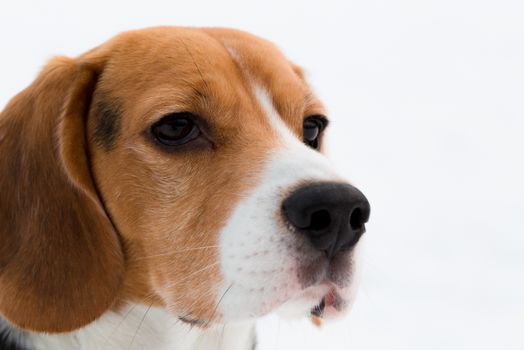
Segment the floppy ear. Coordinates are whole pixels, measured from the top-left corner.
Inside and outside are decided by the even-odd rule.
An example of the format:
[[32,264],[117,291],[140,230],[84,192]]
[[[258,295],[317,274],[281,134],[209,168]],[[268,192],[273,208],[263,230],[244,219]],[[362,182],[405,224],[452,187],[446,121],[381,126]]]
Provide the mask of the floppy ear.
[[114,302],[124,274],[124,260],[120,242],[99,198],[90,171],[84,126],[92,92],[104,63],[79,63],[73,59],[59,58],[49,63],[32,85],[14,98],[0,115],[0,314],[18,327],[34,331],[53,332],[71,331],[87,324],[101,316]]

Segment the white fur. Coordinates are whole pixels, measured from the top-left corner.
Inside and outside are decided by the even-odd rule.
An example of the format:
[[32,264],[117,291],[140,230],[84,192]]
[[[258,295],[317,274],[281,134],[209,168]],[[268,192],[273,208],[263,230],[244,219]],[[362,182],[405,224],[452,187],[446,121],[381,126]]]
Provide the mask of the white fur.
[[131,305],[123,309],[120,313],[108,312],[100,319],[76,332],[60,335],[30,334],[26,340],[31,345],[30,349],[41,350],[118,350],[122,349],[137,350],[143,349],[152,350],[187,350],[206,349],[229,350],[243,350],[252,349],[253,323],[229,324],[222,326],[216,326],[205,331],[183,323],[162,309],[138,305]]
[[[224,278],[222,289],[220,306],[225,320],[251,319],[256,318],[283,306],[288,314],[305,316],[329,291],[330,287],[324,284],[311,286],[305,289],[301,284],[297,275],[301,266],[314,263],[321,258],[322,253],[315,250],[305,238],[293,232],[281,218],[281,207],[283,199],[295,188],[304,182],[329,181],[341,181],[323,155],[303,144],[287,127],[276,111],[269,94],[260,86],[253,82],[253,91],[268,119],[279,137],[279,143],[270,153],[268,161],[258,185],[238,204],[231,217],[221,232],[220,237],[222,271]],[[347,288],[346,293],[351,294],[351,288]]]

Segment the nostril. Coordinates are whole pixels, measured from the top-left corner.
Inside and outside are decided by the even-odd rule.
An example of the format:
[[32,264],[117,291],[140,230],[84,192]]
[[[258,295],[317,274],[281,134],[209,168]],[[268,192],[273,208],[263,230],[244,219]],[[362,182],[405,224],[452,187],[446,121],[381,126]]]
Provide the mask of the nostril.
[[332,219],[330,214],[329,211],[325,210],[320,210],[313,212],[310,216],[311,221],[310,222],[310,226],[307,228],[316,231],[321,231],[326,229],[330,227]]
[[357,209],[354,209],[350,216],[350,220],[349,221],[350,225],[353,230],[358,230],[362,229],[362,227],[365,221],[362,210],[359,208],[355,208]]
[[326,253],[329,258],[341,251],[349,250],[358,242],[365,230],[365,224],[369,218],[370,212],[369,203],[363,194],[357,189],[349,184],[329,183],[317,183],[306,185],[297,189],[282,202],[281,213],[290,231],[303,235],[310,241],[315,249]]

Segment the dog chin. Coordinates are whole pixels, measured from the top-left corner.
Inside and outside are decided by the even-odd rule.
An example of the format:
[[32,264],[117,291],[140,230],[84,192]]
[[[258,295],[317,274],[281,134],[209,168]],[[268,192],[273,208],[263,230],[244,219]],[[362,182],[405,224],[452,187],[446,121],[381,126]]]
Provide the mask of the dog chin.
[[303,293],[298,296],[287,301],[276,309],[274,313],[285,319],[299,319],[305,317],[314,317],[325,320],[331,320],[336,319],[344,315],[350,307],[354,298],[351,292],[353,288],[340,289],[336,287],[328,285],[321,285],[306,289]]

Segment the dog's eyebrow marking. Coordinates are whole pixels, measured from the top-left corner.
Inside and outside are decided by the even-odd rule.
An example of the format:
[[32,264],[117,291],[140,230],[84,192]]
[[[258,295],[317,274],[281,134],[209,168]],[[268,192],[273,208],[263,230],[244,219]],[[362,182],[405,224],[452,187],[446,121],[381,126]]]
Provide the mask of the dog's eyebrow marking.
[[114,149],[118,135],[120,131],[121,117],[121,104],[115,99],[109,98],[107,94],[101,93],[95,102],[93,108],[93,114],[95,126],[94,127],[94,133],[93,137],[95,144],[103,148],[108,152]]

